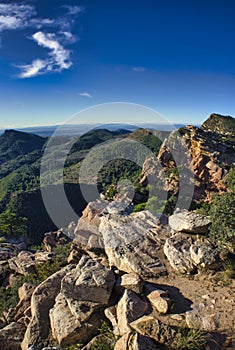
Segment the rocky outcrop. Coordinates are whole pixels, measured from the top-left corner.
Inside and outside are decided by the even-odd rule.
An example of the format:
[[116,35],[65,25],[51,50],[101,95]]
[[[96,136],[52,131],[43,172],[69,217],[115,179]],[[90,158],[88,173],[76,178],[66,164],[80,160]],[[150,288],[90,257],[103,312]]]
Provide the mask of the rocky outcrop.
[[51,253],[46,252],[42,251],[38,251],[34,253],[27,251],[21,251],[18,255],[8,260],[8,262],[10,269],[17,273],[25,275],[34,274],[37,272],[36,267],[37,264],[44,263],[52,258],[52,257]]
[[221,259],[218,251],[216,247],[211,243],[205,240],[195,240],[191,237],[185,234],[179,233],[167,239],[164,245],[163,249],[166,256],[171,266],[177,271],[181,273],[189,273],[193,272],[197,268],[203,268],[214,269],[218,268],[221,264]]
[[211,225],[211,221],[210,218],[204,215],[199,214],[185,210],[174,214],[169,217],[169,224],[171,228],[172,229],[177,232],[186,232],[192,234],[207,234],[209,230],[209,226]]
[[19,253],[18,256],[12,258],[8,260],[9,265],[10,269],[20,274],[27,275],[31,273],[34,274],[36,274],[36,266],[34,257],[33,253],[32,253],[28,251],[23,251]]
[[171,266],[177,271],[181,273],[190,273],[195,270],[195,267],[192,261],[190,252],[190,248],[192,244],[192,239],[189,237],[180,233],[178,233],[167,239],[164,245],[164,252]]
[[23,342],[22,343],[22,350],[28,350],[28,345],[34,345],[35,349],[41,350],[40,349],[47,345],[50,332],[50,328],[49,311],[53,306],[55,302],[56,297],[60,291],[62,277],[63,278],[67,273],[75,267],[72,265],[70,265],[52,275],[38,286],[33,293],[31,300],[31,312],[32,316],[29,324],[25,333]]
[[[165,175],[161,174],[166,180],[166,185],[165,189],[171,193],[176,195],[179,190],[179,178],[176,170],[179,165],[187,170],[188,168],[192,170],[194,175],[194,182],[195,188],[193,196],[193,200],[206,200],[210,201],[213,193],[221,193],[227,190],[223,181],[229,167],[234,163],[235,143],[228,139],[222,139],[218,133],[209,131],[204,128],[203,129],[191,126],[187,126],[178,130],[178,133],[173,132],[163,143],[158,154],[158,160],[154,162],[153,159],[147,159],[143,166],[143,177],[141,182],[144,184],[144,180],[150,176],[154,176],[158,175],[159,169],[158,162],[159,160],[164,170]],[[176,150],[174,144],[181,134],[182,142],[189,149],[191,157],[190,164],[177,164],[177,162],[172,154],[172,150],[176,156]]]
[[114,214],[116,215],[109,214],[100,218],[99,230],[103,236],[105,251],[108,257],[111,266],[115,266],[120,270],[129,273],[133,272],[145,278],[155,277],[159,274],[165,273],[166,269],[164,265],[158,257],[161,245],[154,242],[147,237],[147,233],[150,231],[154,231],[159,225],[159,220],[154,214],[148,211],[136,213],[128,215]]
[[57,298],[54,306],[50,311],[50,318],[53,337],[61,344],[71,344],[77,341],[83,342],[89,340],[96,332],[101,322],[99,310],[103,306],[107,305],[110,297],[115,280],[114,274],[104,266],[97,261],[86,256],[83,256],[75,269],[65,275],[61,283],[61,290]]
[[73,232],[72,232],[67,229],[60,229],[57,231],[53,232],[49,232],[45,233],[43,241],[44,246],[47,252],[51,253],[53,248],[54,247],[62,245],[63,245],[71,241],[72,238],[74,238],[74,236]]
[[[30,306],[31,297],[33,292],[35,288],[36,287],[31,284],[27,283],[25,283],[19,288],[18,292],[19,298],[20,299],[16,307],[9,309],[6,318],[9,324],[11,322],[16,322],[20,320],[24,320],[25,324],[29,319],[27,316],[25,319],[25,312]],[[31,314],[31,310],[30,308],[30,312]]]
[[24,332],[25,334],[26,327],[23,323],[13,322],[8,325],[2,329],[0,331],[0,342],[1,350],[21,350],[20,344],[24,337]]

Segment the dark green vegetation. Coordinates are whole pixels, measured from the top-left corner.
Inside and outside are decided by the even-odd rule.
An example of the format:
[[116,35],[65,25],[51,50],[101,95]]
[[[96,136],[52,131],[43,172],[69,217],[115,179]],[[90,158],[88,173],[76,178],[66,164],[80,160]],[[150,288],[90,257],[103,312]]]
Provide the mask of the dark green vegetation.
[[59,270],[63,267],[67,265],[67,258],[69,254],[71,244],[65,244],[67,245],[57,247],[53,249],[53,256],[51,260],[41,264],[37,264],[37,274],[31,274],[27,276],[17,275],[14,280],[14,283],[12,287],[7,289],[0,288],[0,317],[3,312],[9,310],[9,308],[16,306],[19,300],[18,294],[18,290],[20,286],[24,283],[30,283],[36,286],[45,280],[54,273]]
[[213,201],[207,213],[211,216],[212,224],[210,230],[210,235],[214,240],[219,241],[235,253],[235,166],[229,172],[226,178],[226,183],[228,188],[228,192],[221,195],[214,196]]
[[27,134],[19,131],[11,130],[6,130],[0,137],[0,163],[2,164],[7,161],[14,159],[19,156],[24,156],[34,151],[42,149],[45,142],[45,139],[39,136],[31,134]]
[[27,219],[25,218],[17,217],[17,215],[13,213],[12,213],[8,210],[6,210],[6,211],[0,214],[0,237],[3,236],[10,236],[12,237],[23,236],[27,234]]
[[[9,130],[0,136],[0,214],[7,210],[19,217],[27,217],[28,235],[32,244],[36,244],[40,243],[45,232],[56,228],[48,215],[43,203],[40,188],[40,172],[41,158],[43,154],[47,139],[42,137],[12,130]],[[79,216],[87,204],[81,193],[79,183],[79,170],[81,162],[88,154],[93,147],[99,145],[90,161],[95,164],[98,158],[103,156],[103,150],[102,145],[108,142],[119,140],[126,140],[130,142],[136,141],[140,143],[157,154],[161,144],[159,138],[149,131],[142,129],[136,131],[132,133],[128,130],[118,129],[114,131],[110,131],[105,129],[97,129],[89,132],[81,137],[73,146],[66,160],[64,171],[64,189],[71,205]],[[122,179],[127,178],[135,184],[137,191],[141,190],[138,186],[139,179],[141,171],[141,167],[128,160],[120,159],[117,156],[115,146],[110,147],[110,156],[113,160],[105,164],[99,172],[98,177],[99,190],[102,192],[107,190],[108,186],[116,184]],[[67,143],[73,141],[72,137],[64,136],[53,139],[52,153],[54,159],[60,158],[64,148]],[[59,185],[56,181],[57,176],[56,172],[48,174],[50,179],[54,178],[54,183],[47,187],[53,197]],[[94,174],[88,172],[88,176],[86,180],[87,186],[89,192],[89,183],[92,183]],[[71,217],[64,223],[65,227],[68,223],[77,218]],[[143,158],[142,149],[137,155],[138,159]],[[60,208],[60,203],[55,204]]]

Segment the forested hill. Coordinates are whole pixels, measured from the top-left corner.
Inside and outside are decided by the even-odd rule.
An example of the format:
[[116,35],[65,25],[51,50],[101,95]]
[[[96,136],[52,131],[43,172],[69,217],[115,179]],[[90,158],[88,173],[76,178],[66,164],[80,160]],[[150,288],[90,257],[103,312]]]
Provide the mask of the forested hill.
[[39,136],[18,131],[14,130],[6,130],[0,137],[0,164],[10,160],[14,159],[19,156],[23,156],[28,154],[36,150],[42,149],[46,139]]

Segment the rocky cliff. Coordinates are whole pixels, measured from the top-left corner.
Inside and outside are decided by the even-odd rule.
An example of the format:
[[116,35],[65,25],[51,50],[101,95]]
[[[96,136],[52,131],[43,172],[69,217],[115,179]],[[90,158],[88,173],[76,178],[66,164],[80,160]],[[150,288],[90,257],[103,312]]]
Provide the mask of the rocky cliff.
[[[164,141],[158,155],[158,159],[163,167],[166,186],[166,190],[175,195],[179,192],[179,182],[177,166],[188,167],[192,170],[194,177],[194,189],[193,200],[200,201],[210,201],[213,193],[221,193],[227,190],[223,181],[228,171],[235,162],[235,142],[230,138],[223,137],[217,132],[222,131],[224,117],[219,118],[217,115],[213,124],[214,116],[212,115],[203,125],[201,129],[193,126],[187,126],[178,130],[177,135],[175,131]],[[182,137],[181,141],[189,151],[191,159],[188,165],[184,164],[176,164],[172,151],[173,147],[171,142],[176,138]],[[147,177],[155,174],[155,169],[159,169],[153,159],[147,159],[143,167],[143,177],[141,181],[144,184]]]

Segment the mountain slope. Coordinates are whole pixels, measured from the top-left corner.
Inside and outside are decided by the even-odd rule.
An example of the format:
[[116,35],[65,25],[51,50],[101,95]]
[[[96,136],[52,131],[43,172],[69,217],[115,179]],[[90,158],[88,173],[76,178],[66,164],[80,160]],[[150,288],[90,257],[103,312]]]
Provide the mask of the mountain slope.
[[36,150],[42,149],[46,139],[36,135],[13,130],[6,130],[0,137],[0,162],[1,164],[5,162],[16,158],[16,157],[25,155]]

